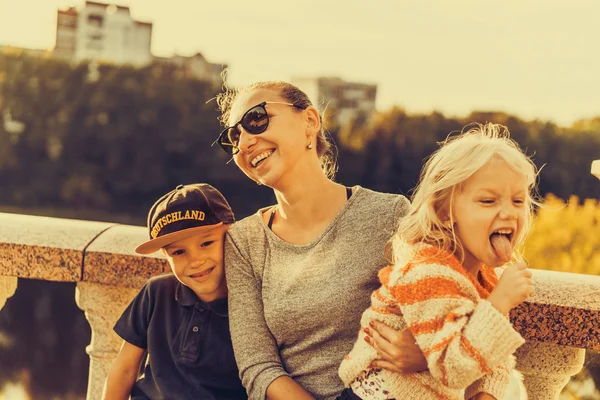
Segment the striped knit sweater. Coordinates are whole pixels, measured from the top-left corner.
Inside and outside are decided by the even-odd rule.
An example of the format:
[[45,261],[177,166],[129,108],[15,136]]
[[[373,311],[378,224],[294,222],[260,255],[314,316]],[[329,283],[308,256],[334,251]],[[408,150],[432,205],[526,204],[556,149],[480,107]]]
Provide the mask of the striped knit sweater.
[[[400,374],[384,370],[380,372],[392,397],[399,399],[469,399],[481,391],[502,399],[514,361],[512,354],[525,340],[513,329],[507,318],[500,313],[486,299],[498,280],[492,268],[483,265],[477,278],[468,273],[455,256],[428,245],[404,246],[395,265],[383,268],[378,274],[382,286],[371,295],[371,306],[362,314],[361,327],[368,327],[371,320],[378,320],[396,329],[409,328],[427,359],[428,371],[408,374]],[[347,388],[377,357],[375,350],[364,341],[365,334],[361,329],[353,348],[340,365],[339,374]],[[399,316],[389,311],[389,307],[398,305],[403,315]]]

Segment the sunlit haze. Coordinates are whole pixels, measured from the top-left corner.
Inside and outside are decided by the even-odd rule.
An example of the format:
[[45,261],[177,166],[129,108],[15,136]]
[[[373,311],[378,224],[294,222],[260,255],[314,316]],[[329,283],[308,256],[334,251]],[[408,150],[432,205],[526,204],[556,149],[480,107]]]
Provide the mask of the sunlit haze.
[[[134,19],[153,23],[152,48],[153,55],[166,56],[174,54],[190,55],[200,51],[211,63],[228,63],[230,68],[229,81],[234,84],[265,80],[312,76],[339,76],[346,80],[378,84],[378,108],[383,110],[397,104],[410,112],[440,111],[449,116],[466,114],[473,110],[505,111],[525,119],[551,120],[562,125],[569,125],[576,120],[600,115],[600,53],[597,48],[600,37],[600,0],[543,1],[430,1],[350,0],[343,2],[328,0],[287,1],[283,0],[252,1],[242,0],[123,0],[116,3],[130,7]],[[53,49],[55,42],[57,9],[80,2],[61,0],[0,0],[0,45]]]

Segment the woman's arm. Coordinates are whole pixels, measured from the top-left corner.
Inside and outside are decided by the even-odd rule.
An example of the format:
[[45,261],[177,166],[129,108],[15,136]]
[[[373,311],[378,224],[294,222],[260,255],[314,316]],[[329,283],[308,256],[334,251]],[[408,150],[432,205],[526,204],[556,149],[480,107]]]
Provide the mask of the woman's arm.
[[262,298],[261,294],[262,290],[261,283],[255,276],[251,265],[244,257],[228,233],[225,244],[225,262],[226,278],[229,292],[228,297],[230,330],[233,347],[242,383],[246,389],[250,398],[260,400],[267,398],[275,400],[282,399],[299,399],[310,398],[307,392],[303,389],[288,376],[282,365],[276,341],[269,329],[265,320]]
[[267,388],[266,399],[269,400],[314,400],[314,397],[309,394],[297,383],[289,376],[281,376],[275,379]]
[[117,356],[113,362],[109,371],[105,384],[102,399],[107,400],[125,400],[129,399],[132,388],[138,376],[140,365],[144,356],[145,350],[124,341]]

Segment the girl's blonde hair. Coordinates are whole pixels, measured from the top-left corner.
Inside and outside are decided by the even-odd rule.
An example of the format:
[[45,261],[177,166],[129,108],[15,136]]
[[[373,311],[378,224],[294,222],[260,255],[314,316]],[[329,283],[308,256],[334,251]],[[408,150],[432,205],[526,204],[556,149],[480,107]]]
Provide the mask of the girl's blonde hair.
[[[232,105],[239,94],[252,91],[258,89],[268,89],[276,92],[283,98],[289,102],[304,109],[314,105],[306,94],[297,87],[287,82],[281,81],[262,81],[253,83],[249,85],[232,88],[224,88],[223,92],[217,95],[216,100],[222,114],[219,120],[224,127],[228,125]],[[317,135],[316,142],[316,146],[317,154],[320,160],[322,169],[329,179],[333,179],[337,170],[337,149],[333,140],[324,128],[323,119],[319,113],[321,124],[321,128]]]
[[[438,247],[440,250],[455,254],[462,262],[464,258],[464,249],[455,234],[451,211],[456,191],[460,185],[491,160],[497,158],[505,160],[514,170],[525,175],[527,182],[527,189],[526,205],[528,212],[522,233],[518,239],[516,249],[522,244],[531,226],[534,206],[539,205],[537,200],[536,185],[538,170],[529,157],[525,155],[516,142],[510,138],[510,133],[505,126],[489,123],[483,124],[473,123],[464,127],[460,134],[454,137],[450,136],[442,143],[440,148],[429,157],[421,173],[419,183],[415,189],[410,213],[400,220],[398,231],[392,239],[394,260],[398,260],[406,244],[426,243]],[[446,211],[450,220],[449,224],[443,222],[440,215]],[[516,256],[520,259],[520,254],[517,250]]]

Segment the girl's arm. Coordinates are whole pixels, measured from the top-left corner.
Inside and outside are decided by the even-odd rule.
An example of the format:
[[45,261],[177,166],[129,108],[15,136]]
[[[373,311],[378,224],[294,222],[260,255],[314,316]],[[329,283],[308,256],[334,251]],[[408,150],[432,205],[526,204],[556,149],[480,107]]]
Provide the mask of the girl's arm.
[[102,399],[107,400],[128,400],[130,396],[131,390],[138,376],[140,365],[144,356],[145,350],[123,340],[122,346],[117,356],[113,362],[109,371],[105,384]]
[[510,356],[501,364],[497,366],[489,373],[485,375],[480,379],[476,381],[467,388],[465,392],[465,399],[470,400],[494,400],[504,398],[505,391],[510,379],[510,372],[514,366],[514,357]]
[[475,287],[462,272],[462,267],[437,264],[432,262],[414,265],[406,269],[396,282],[389,286],[389,291],[398,303],[409,327],[426,358],[430,373],[444,385],[451,388],[462,389],[468,386],[508,358],[525,340],[513,329],[508,319],[486,300],[479,300]]
[[271,400],[286,399],[297,399],[311,398],[309,394],[299,385],[290,378],[282,366],[276,341],[266,324],[261,294],[261,283],[256,279],[251,265],[240,252],[230,235],[227,234],[225,245],[225,265],[227,285],[229,290],[228,299],[230,330],[233,347],[242,383],[250,398],[260,400],[267,398]]

